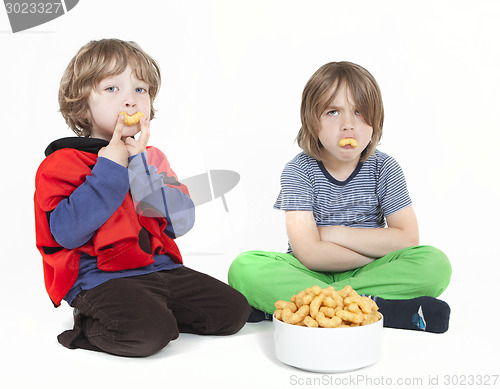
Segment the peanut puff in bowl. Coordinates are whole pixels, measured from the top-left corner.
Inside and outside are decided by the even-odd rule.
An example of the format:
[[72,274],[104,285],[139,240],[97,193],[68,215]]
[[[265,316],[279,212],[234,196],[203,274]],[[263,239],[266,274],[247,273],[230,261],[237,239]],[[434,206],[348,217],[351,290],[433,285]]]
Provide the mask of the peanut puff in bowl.
[[308,371],[326,373],[337,373],[355,370],[374,364],[380,359],[383,327],[383,317],[378,311],[377,304],[367,297],[359,296],[349,285],[337,292],[331,287],[325,289],[315,286],[290,297],[290,301],[277,301],[273,319],[275,352],[277,359],[288,365]]

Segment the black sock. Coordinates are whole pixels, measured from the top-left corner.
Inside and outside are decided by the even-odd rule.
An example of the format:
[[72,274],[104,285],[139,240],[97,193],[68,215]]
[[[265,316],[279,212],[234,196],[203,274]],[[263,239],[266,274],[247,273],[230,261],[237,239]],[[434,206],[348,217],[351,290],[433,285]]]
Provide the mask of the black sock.
[[265,320],[272,320],[272,315],[252,307],[252,310],[247,321],[248,322],[253,322],[251,323],[259,322]]
[[428,296],[424,296],[412,299],[404,300],[387,300],[377,297],[369,296],[376,302],[379,307],[379,311],[384,315],[384,327],[386,327],[415,330],[420,330],[435,333],[443,333],[448,330],[450,311],[449,305],[444,301]]

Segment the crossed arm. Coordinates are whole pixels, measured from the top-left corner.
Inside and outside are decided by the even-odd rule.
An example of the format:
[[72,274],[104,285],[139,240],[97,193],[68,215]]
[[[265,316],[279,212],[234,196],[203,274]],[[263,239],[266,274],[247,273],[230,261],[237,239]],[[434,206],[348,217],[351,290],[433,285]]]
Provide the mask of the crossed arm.
[[391,252],[407,247],[418,245],[418,226],[416,217],[412,206],[408,206],[386,217],[387,228],[354,228],[343,226],[335,226],[317,227],[312,211],[286,211],[286,229],[294,254],[301,262],[305,266],[312,270],[323,271],[343,271],[363,266]]

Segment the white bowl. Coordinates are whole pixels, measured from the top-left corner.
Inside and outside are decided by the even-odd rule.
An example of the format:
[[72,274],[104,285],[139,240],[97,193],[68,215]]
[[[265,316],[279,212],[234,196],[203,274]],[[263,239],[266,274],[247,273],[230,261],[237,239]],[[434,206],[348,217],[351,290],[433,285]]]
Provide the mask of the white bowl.
[[375,323],[363,326],[346,328],[312,328],[285,323],[273,317],[275,349],[276,356],[281,362],[294,367],[313,372],[332,373],[351,371],[371,365],[380,359],[383,324],[383,317]]

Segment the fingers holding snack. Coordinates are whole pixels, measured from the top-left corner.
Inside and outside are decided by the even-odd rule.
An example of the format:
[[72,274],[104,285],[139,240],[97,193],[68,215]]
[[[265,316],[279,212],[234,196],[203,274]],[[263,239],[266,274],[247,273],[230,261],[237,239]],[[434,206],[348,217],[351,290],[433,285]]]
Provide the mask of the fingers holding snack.
[[150,137],[150,131],[149,120],[145,117],[141,117],[139,121],[140,125],[140,130],[139,137],[137,140],[130,136],[126,138],[125,143],[130,156],[136,155],[140,153],[145,151]]
[[124,129],[124,117],[123,115],[119,115],[115,127],[110,143],[112,142],[116,142],[121,141]]
[[119,116],[115,129],[111,138],[108,145],[100,149],[98,153],[98,157],[104,157],[125,167],[129,166],[128,165],[128,152],[126,147],[123,141],[121,140],[123,132],[123,116]]

